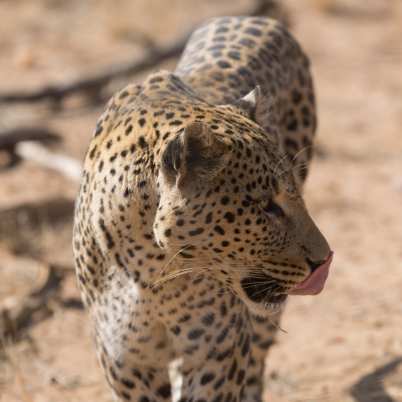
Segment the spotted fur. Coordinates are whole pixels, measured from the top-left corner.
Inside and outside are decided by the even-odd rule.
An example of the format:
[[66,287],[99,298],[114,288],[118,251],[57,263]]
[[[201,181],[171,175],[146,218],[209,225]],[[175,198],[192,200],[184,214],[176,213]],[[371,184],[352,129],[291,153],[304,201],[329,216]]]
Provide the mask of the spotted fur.
[[305,279],[329,251],[327,243],[311,219],[303,203],[301,192],[311,154],[316,122],[313,89],[308,60],[295,40],[283,26],[268,18],[226,17],[212,20],[194,32],[174,72],[161,71],[149,76],[143,84],[129,86],[114,96],[99,120],[86,157],[80,192],[77,202],[74,231],[74,252],[79,286],[93,322],[98,353],[108,381],[118,401],[157,402],[172,400],[168,368],[173,359],[181,359],[180,372],[182,376],[181,402],[261,402],[264,359],[273,342],[279,314],[273,315],[284,302],[290,289]]

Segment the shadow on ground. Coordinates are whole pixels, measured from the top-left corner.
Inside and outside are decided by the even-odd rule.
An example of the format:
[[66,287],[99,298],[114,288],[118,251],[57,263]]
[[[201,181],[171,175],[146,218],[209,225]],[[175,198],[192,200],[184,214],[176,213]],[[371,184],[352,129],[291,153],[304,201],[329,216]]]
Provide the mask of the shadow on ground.
[[351,389],[351,394],[357,402],[397,402],[397,400],[390,396],[387,392],[384,386],[384,382],[385,378],[394,372],[402,362],[402,356],[394,359],[390,362],[378,368],[374,371],[362,377]]

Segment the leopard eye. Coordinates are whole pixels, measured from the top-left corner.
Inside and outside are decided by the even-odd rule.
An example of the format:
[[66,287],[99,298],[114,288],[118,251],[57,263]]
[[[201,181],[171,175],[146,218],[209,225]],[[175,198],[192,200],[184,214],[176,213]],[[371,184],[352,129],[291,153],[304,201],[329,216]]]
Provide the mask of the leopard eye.
[[266,214],[275,216],[276,217],[283,217],[286,215],[285,214],[282,208],[276,203],[275,203],[272,199],[267,202],[263,202],[265,203],[261,204],[261,208]]
[[270,183],[274,193],[275,194],[279,193],[279,185],[278,180],[274,177],[272,176],[270,179]]

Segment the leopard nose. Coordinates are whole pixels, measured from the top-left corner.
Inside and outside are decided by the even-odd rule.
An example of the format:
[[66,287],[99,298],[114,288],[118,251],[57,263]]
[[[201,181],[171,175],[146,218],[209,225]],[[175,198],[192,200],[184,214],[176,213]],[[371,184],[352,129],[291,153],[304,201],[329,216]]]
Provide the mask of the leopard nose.
[[312,261],[311,259],[307,258],[306,259],[307,263],[309,266],[311,270],[311,274],[312,273],[318,268],[324,264],[327,260],[328,259],[317,261]]

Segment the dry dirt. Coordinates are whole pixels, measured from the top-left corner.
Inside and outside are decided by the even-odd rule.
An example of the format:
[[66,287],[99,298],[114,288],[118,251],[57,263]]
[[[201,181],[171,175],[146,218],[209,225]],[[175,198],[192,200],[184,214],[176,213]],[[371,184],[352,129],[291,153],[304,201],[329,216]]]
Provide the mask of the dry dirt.
[[[266,402],[393,402],[402,401],[402,4],[399,0],[324,0],[287,0],[282,3],[288,9],[292,28],[312,59],[319,105],[319,151],[306,187],[306,203],[336,252],[332,272],[325,292],[316,297],[293,297],[287,306],[278,343],[269,356]],[[96,360],[85,314],[76,303],[78,296],[72,271],[70,244],[70,210],[78,186],[56,173],[25,161],[14,169],[0,172],[0,307],[9,306],[29,294],[29,286],[40,286],[42,264],[60,268],[65,278],[56,298],[50,298],[47,313],[34,320],[17,342],[5,341],[0,351],[0,402],[105,402],[112,400]],[[0,92],[15,89],[34,89],[48,82],[63,82],[142,56],[145,41],[167,44],[209,16],[237,13],[250,9],[250,1],[130,0],[69,0],[2,0],[0,4]],[[0,129],[22,124],[43,124],[61,133],[65,142],[55,149],[81,160],[100,109],[53,113],[45,106],[10,106],[0,105]],[[54,225],[43,219],[30,221],[29,214],[16,221],[13,208],[26,205],[40,205],[47,210],[54,200],[62,200],[61,216]],[[173,68],[174,61],[155,68]]]

